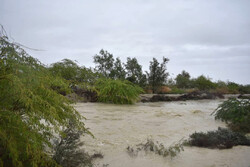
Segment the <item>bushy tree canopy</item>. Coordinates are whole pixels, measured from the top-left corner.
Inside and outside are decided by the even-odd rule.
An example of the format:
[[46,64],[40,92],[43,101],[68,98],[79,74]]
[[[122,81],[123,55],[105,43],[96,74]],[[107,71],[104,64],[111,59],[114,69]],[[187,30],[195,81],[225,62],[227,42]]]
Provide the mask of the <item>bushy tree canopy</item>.
[[123,80],[104,79],[99,79],[96,84],[96,87],[98,95],[98,101],[107,103],[122,104],[131,104],[137,101],[140,93],[143,93],[143,90],[138,86],[126,80],[122,81]]
[[181,74],[178,74],[175,80],[176,80],[176,86],[179,88],[187,88],[191,87],[190,78],[190,77],[189,73],[183,70]]
[[112,54],[102,49],[99,53],[99,55],[95,55],[94,58],[94,62],[96,65],[95,69],[105,77],[109,78],[112,71],[114,63],[114,59]]
[[194,82],[195,86],[200,90],[207,90],[212,89],[216,87],[216,84],[214,83],[208,78],[202,75],[198,77],[194,80]]
[[149,85],[153,86],[152,87],[153,93],[155,93],[157,91],[158,87],[163,85],[166,81],[169,74],[166,70],[166,65],[168,62],[170,60],[164,57],[163,58],[163,62],[160,64],[157,59],[153,58],[153,59],[150,63],[150,68],[149,66],[150,71],[148,74],[147,72]]
[[16,166],[20,167],[25,166],[58,166],[47,153],[46,155],[46,148],[52,147],[50,140],[55,133],[61,133],[61,130],[65,128],[69,125],[69,122],[73,123],[76,129],[89,133],[87,129],[85,129],[82,119],[83,117],[71,106],[66,98],[57,92],[62,90],[67,91],[68,87],[67,83],[62,78],[52,76],[48,70],[37,60],[28,55],[24,50],[17,45],[10,42],[6,36],[0,35],[0,101],[1,99],[0,108],[0,166]]
[[144,87],[146,85],[147,79],[145,74],[143,74],[142,67],[138,62],[136,58],[132,58],[128,57],[127,59],[127,63],[125,64],[127,72],[127,80],[129,80],[129,81],[142,87]]

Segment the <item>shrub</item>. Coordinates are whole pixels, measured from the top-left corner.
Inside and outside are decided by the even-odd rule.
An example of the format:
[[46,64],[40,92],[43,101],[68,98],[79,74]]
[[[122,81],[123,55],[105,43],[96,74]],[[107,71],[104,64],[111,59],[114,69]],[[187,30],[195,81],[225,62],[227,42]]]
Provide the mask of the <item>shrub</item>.
[[185,143],[192,146],[204,147],[209,148],[215,148],[224,149],[231,148],[234,146],[241,145],[245,145],[250,146],[250,140],[246,138],[243,134],[236,132],[223,128],[218,128],[218,130],[216,131],[209,131],[206,133],[200,132],[198,133],[196,132],[191,135],[190,134],[190,139]]
[[76,130],[76,129],[72,123],[64,132],[64,135],[60,137],[60,139],[55,142],[55,151],[53,157],[53,158],[57,163],[63,167],[69,167],[88,166],[93,166],[93,159],[98,158],[103,158],[103,155],[100,153],[96,153],[92,155],[90,155],[82,149],[80,148],[84,143],[80,141],[80,137],[85,134],[84,133],[83,131]]
[[239,88],[239,92],[242,94],[250,94],[250,85],[249,84],[247,85],[241,85]]
[[200,76],[196,79],[195,79],[194,83],[196,87],[200,90],[205,90],[214,89],[216,86],[216,84],[214,83],[208,78],[202,75]]
[[222,103],[212,114],[216,115],[215,116],[215,119],[219,119],[229,124],[229,127],[233,129],[233,130],[245,132],[250,132],[250,104],[249,100],[239,99],[232,98]]
[[238,94],[239,93],[239,89],[240,85],[236,83],[232,82],[228,82],[227,85],[229,92],[230,93],[234,94]]
[[160,145],[157,141],[156,143],[152,140],[148,139],[146,143],[141,143],[139,144],[134,148],[130,146],[127,147],[127,151],[130,156],[137,156],[139,152],[139,151],[143,151],[147,152],[150,151],[155,153],[164,157],[170,156],[171,158],[176,156],[179,153],[184,150],[182,143],[180,142],[171,146],[167,147],[165,147],[161,142]]
[[170,90],[169,94],[183,94],[187,92],[183,89],[177,88],[176,86],[172,86],[174,87],[171,87],[171,92]]
[[125,81],[108,79],[99,79],[96,83],[96,88],[98,96],[98,101],[107,103],[122,104],[131,104],[137,101],[140,93],[143,93],[143,89],[126,80]]

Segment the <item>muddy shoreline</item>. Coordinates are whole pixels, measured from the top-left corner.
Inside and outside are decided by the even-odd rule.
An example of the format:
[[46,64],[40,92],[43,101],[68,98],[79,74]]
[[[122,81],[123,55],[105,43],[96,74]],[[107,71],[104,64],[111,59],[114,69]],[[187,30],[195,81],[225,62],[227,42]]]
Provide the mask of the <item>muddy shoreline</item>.
[[[162,102],[179,101],[194,100],[198,100],[211,99],[209,100],[216,99],[221,99],[234,97],[235,98],[245,98],[250,99],[250,94],[246,94],[242,95],[238,94],[229,94],[213,93],[206,91],[194,91],[194,92],[182,94],[140,94],[138,102],[148,103],[146,102]],[[98,97],[96,93],[96,92],[84,90],[85,89],[77,89],[73,91],[75,92],[74,93],[66,95],[66,97],[72,101],[77,102],[98,102]]]

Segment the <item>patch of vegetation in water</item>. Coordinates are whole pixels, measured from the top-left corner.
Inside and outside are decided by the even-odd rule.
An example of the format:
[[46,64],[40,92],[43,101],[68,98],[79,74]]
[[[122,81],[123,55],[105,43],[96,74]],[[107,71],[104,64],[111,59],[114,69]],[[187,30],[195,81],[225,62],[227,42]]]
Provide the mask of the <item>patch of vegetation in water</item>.
[[215,116],[215,119],[218,119],[223,121],[227,123],[232,130],[246,133],[250,132],[250,101],[246,99],[237,99],[233,98],[224,102],[220,105],[218,107],[212,114],[216,115]]
[[77,131],[74,127],[73,125],[72,125],[64,131],[64,135],[56,142],[54,151],[55,150],[53,158],[57,163],[63,167],[68,167],[85,166],[92,167],[93,165],[93,160],[99,158],[103,158],[103,154],[98,152],[91,155],[84,151],[84,149],[80,149],[80,148],[84,143],[80,141],[80,137],[84,134],[82,131]]
[[137,156],[140,151],[150,152],[154,152],[154,153],[164,157],[169,157],[169,155],[172,159],[174,157],[182,151],[184,151],[184,149],[182,143],[180,142],[171,146],[167,147],[162,144],[163,143],[154,142],[153,140],[149,139],[148,139],[146,143],[141,143],[137,145],[134,147],[129,146],[127,147],[127,151],[130,156]]
[[234,146],[241,145],[250,146],[250,139],[249,139],[244,135],[240,133],[231,131],[231,130],[223,128],[218,128],[218,130],[214,131],[209,131],[205,133],[201,132],[196,132],[191,135],[189,140],[185,142],[185,145],[195,146],[200,147],[211,148],[228,149],[233,147]]

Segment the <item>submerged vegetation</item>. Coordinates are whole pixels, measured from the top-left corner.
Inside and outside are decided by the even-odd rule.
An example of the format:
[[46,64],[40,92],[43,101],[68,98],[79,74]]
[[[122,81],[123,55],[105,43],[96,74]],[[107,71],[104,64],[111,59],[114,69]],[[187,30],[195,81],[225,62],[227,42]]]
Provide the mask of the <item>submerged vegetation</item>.
[[130,146],[127,147],[127,151],[130,156],[137,156],[140,151],[150,152],[154,152],[156,154],[160,155],[164,157],[168,157],[168,156],[172,158],[174,157],[182,151],[184,151],[184,149],[182,143],[180,142],[171,146],[167,147],[165,147],[161,142],[160,145],[157,141],[156,144],[153,140],[149,139],[148,139],[146,143],[141,143],[137,145],[134,148]]
[[196,132],[191,135],[190,134],[190,139],[185,143],[192,146],[194,146],[212,148],[216,148],[223,149],[232,148],[233,146],[242,145],[250,146],[250,139],[245,136],[244,133],[249,133],[250,131],[250,104],[249,100],[243,99],[237,99],[233,98],[226,101],[219,105],[217,109],[211,115],[215,115],[215,119],[218,119],[224,121],[228,124],[230,129],[220,128],[219,127],[217,131],[209,131],[206,133],[201,132],[197,133]]
[[76,130],[73,126],[69,126],[64,132],[64,136],[61,136],[60,139],[56,140],[53,158],[57,163],[63,167],[69,167],[88,166],[93,166],[93,160],[96,158],[103,158],[103,155],[100,153],[96,153],[92,155],[90,155],[82,149],[79,148],[84,144],[84,143],[80,141],[80,136],[84,135],[83,131]]
[[218,128],[218,130],[214,131],[209,131],[206,133],[200,132],[198,133],[196,132],[191,135],[190,134],[190,139],[185,143],[192,146],[204,147],[209,148],[213,148],[226,149],[234,147],[232,146],[243,145],[250,146],[250,139],[247,138],[247,137],[240,133],[236,132],[223,128]]
[[226,122],[232,130],[246,132],[250,132],[250,101],[245,99],[237,99],[233,98],[224,102],[220,105],[218,107],[213,113],[215,115],[215,119],[218,119]]

